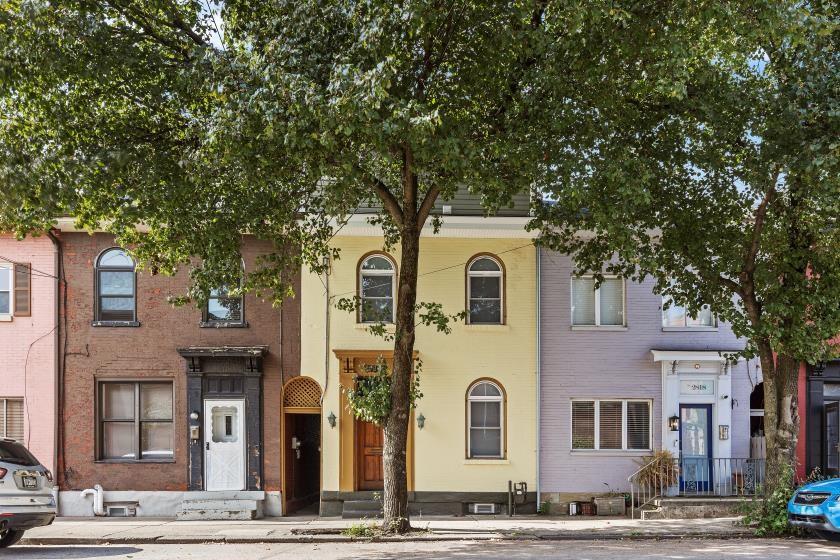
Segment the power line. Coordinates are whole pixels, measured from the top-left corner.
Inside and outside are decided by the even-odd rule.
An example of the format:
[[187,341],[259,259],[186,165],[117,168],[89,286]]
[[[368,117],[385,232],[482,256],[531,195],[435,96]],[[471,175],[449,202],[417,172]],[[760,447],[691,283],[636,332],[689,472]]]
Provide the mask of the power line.
[[34,276],[37,276],[55,279],[59,279],[59,277],[44,271],[42,271],[33,267],[29,263],[19,262],[4,256],[0,254],[0,259],[7,262],[18,265],[23,265],[28,267],[31,273],[35,273]]
[[[467,265],[468,261],[465,261],[460,263],[434,270],[422,274],[418,274],[418,279],[427,276],[456,268],[460,268]],[[524,248],[533,247],[533,243],[528,243],[528,244],[516,247],[497,253],[495,254],[500,255],[519,250]],[[351,290],[346,292],[333,295],[332,297],[339,297],[345,295],[356,293],[356,290]]]

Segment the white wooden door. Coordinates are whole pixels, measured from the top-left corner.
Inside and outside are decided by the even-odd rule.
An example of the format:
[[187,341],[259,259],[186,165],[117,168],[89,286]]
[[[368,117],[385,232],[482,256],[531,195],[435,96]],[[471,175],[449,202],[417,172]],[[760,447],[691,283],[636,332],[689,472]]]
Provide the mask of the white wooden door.
[[245,420],[243,400],[206,400],[204,405],[205,471],[205,489],[209,491],[234,490],[242,490],[246,489],[245,476]]

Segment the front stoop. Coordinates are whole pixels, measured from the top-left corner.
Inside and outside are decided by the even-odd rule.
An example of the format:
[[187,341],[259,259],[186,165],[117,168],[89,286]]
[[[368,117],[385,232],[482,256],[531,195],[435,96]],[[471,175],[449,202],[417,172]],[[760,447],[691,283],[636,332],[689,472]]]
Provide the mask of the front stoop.
[[346,500],[343,502],[342,515],[342,519],[356,519],[379,518],[383,517],[382,501],[374,500]]
[[179,520],[250,520],[262,518],[264,509],[265,491],[207,491],[203,492],[187,492],[175,517]]
[[653,501],[651,509],[641,510],[641,520],[662,519],[701,519],[737,516],[741,514],[744,503],[753,500],[748,497],[676,497],[672,498],[660,498]]

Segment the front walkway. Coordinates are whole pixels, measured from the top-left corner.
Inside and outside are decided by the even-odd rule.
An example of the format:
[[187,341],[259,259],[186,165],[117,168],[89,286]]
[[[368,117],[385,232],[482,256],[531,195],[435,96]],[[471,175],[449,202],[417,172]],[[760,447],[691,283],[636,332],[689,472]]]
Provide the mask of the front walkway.
[[[24,544],[58,545],[198,543],[209,542],[232,543],[279,542],[339,542],[354,539],[342,533],[345,528],[377,524],[376,520],[364,521],[309,517],[289,517],[246,521],[179,521],[157,518],[59,518],[52,526],[33,529],[25,533]],[[674,520],[632,520],[624,518],[553,518],[533,516],[501,517],[420,517],[412,518],[413,527],[423,530],[394,540],[448,541],[505,539],[560,540],[701,538],[740,538],[752,536],[752,532],[747,528],[736,525],[737,518]]]

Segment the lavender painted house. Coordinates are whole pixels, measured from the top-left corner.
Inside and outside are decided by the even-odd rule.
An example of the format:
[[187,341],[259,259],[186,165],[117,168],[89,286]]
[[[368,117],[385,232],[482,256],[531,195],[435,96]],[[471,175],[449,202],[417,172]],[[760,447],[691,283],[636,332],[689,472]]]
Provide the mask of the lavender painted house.
[[754,362],[729,363],[721,354],[744,348],[725,323],[719,326],[710,312],[694,320],[673,307],[663,316],[662,297],[653,292],[653,280],[640,284],[615,278],[606,280],[597,291],[591,278],[573,278],[573,263],[568,256],[542,249],[541,255],[540,356],[541,360],[540,437],[539,481],[542,500],[552,501],[554,512],[568,511],[567,502],[587,499],[609,490],[628,491],[628,477],[637,470],[640,459],[661,448],[671,451],[675,457],[696,455],[719,459],[750,457],[750,393],[758,381]]

